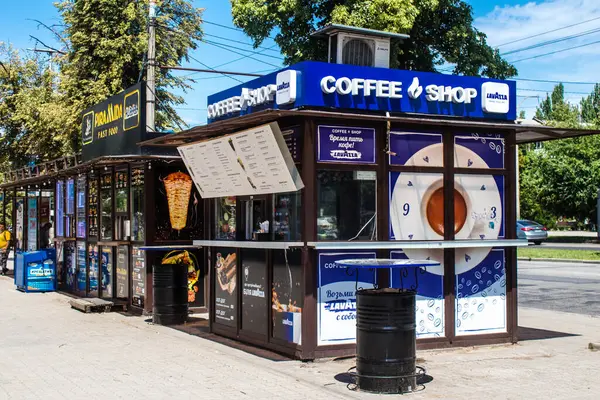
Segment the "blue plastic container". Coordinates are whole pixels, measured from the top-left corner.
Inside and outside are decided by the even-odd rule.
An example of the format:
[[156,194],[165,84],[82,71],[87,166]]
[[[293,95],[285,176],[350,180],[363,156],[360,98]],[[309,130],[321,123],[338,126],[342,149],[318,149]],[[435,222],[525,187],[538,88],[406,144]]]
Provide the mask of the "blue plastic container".
[[56,274],[55,249],[46,249],[48,250],[17,253],[15,261],[15,284],[18,290],[26,292],[47,292],[56,290]]

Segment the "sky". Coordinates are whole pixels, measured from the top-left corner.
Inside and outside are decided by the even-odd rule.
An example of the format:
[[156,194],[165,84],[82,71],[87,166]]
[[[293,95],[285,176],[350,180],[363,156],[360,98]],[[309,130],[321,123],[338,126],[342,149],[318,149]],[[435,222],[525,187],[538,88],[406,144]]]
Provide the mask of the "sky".
[[[566,100],[576,103],[593,88],[592,82],[600,81],[600,59],[597,55],[600,51],[600,0],[466,0],[473,8],[476,27],[488,35],[488,43],[506,54],[505,58],[514,63],[519,72],[517,79],[518,94],[517,105],[519,110],[524,110],[529,118],[534,115],[536,106],[555,85],[551,82],[536,82],[522,79],[584,83],[565,83]],[[201,63],[220,70],[266,73],[282,67],[282,57],[272,39],[267,39],[260,49],[253,50],[250,39],[233,27],[229,0],[194,0],[193,5],[204,9],[204,39],[213,43],[202,43],[190,54],[193,58],[181,65],[199,68],[206,68]],[[0,41],[9,42],[23,53],[36,46],[36,41],[29,36],[34,36],[51,46],[57,45],[52,35],[33,20],[39,20],[49,25],[60,21],[52,0],[0,0],[2,11],[0,15]],[[178,72],[176,73],[194,79],[191,90],[183,94],[187,103],[176,110],[189,126],[204,124],[206,119],[207,96],[251,79],[246,77],[228,77],[214,74]],[[244,55],[251,56],[239,60]]]

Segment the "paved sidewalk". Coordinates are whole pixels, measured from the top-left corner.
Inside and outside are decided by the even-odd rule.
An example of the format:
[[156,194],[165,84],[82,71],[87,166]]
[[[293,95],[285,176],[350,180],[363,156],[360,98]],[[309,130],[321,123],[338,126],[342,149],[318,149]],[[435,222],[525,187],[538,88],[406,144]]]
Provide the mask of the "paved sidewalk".
[[[116,314],[83,314],[69,308],[67,297],[55,293],[43,294],[24,294],[15,291],[11,279],[0,277],[0,399],[96,399],[137,398],[160,399],[176,397],[182,399],[314,399],[373,398],[373,395],[351,392],[335,376],[344,372],[353,365],[353,360],[304,363],[293,361],[272,361],[205,339],[167,328],[146,323],[144,317],[133,317]],[[521,325],[539,329],[523,331],[529,337],[559,337],[542,340],[529,340],[515,346],[499,346],[440,351],[426,351],[417,353],[433,380],[428,383],[425,390],[411,396],[418,399],[548,399],[600,399],[600,383],[597,377],[600,353],[587,350],[588,342],[600,340],[600,319],[578,315],[539,310],[521,309]]]

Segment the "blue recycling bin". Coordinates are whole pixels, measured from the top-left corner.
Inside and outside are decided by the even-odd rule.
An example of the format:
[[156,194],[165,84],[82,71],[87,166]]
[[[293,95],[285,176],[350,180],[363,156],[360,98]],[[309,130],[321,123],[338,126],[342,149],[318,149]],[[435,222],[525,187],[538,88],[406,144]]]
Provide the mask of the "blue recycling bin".
[[55,249],[48,249],[44,250],[17,253],[15,259],[14,268],[15,280],[15,284],[18,290],[25,292],[48,292],[56,290],[56,254]]

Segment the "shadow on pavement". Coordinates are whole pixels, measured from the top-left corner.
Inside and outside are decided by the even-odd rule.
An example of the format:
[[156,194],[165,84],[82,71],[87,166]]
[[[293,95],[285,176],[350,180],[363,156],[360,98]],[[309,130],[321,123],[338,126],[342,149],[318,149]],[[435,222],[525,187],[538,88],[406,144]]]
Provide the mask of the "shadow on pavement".
[[191,316],[190,316],[187,323],[183,325],[178,325],[170,326],[170,328],[211,341],[217,343],[222,344],[235,349],[240,350],[252,355],[273,361],[292,361],[292,359],[274,352],[249,345],[220,336],[214,334],[209,332],[209,322],[207,319]]
[[582,335],[576,334],[568,333],[535,328],[526,327],[518,326],[518,341],[538,340],[542,340],[559,338],[580,336]]

